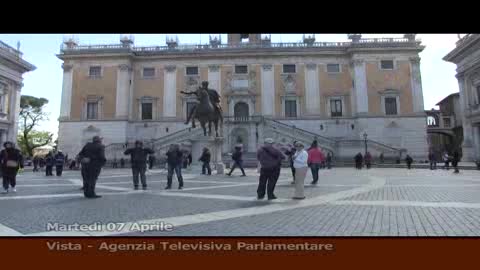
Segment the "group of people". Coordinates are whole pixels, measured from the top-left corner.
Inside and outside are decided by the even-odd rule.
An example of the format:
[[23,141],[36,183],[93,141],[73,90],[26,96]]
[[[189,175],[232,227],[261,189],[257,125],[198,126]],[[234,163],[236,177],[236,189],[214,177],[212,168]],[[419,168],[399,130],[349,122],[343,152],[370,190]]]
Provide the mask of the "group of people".
[[444,169],[449,170],[450,164],[451,162],[451,164],[454,169],[454,173],[459,173],[458,164],[460,160],[460,155],[458,151],[457,150],[453,151],[453,155],[448,155],[450,154],[446,151],[445,150],[439,159],[438,155],[439,156],[438,152],[431,150],[430,150],[428,154],[428,158],[430,166],[430,170],[436,170],[437,168],[437,162],[441,159],[444,163]]

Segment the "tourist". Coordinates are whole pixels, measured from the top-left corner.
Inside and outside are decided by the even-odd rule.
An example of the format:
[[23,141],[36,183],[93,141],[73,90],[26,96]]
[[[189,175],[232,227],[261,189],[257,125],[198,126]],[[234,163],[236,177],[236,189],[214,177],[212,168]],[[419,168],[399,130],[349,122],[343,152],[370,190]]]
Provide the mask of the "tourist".
[[450,156],[449,156],[447,151],[446,150],[443,154],[442,159],[443,157],[444,165],[444,169],[449,170]]
[[323,153],[319,150],[318,146],[317,141],[314,141],[308,151],[308,159],[307,163],[311,170],[313,180],[311,183],[312,185],[317,184],[319,176],[318,174],[319,172],[320,167],[324,159]]
[[458,164],[458,163],[460,160],[460,155],[458,151],[459,150],[455,150],[453,154],[452,161],[452,167],[454,167],[454,173],[459,173]]
[[7,193],[10,191],[14,193],[16,192],[16,176],[20,168],[24,167],[23,161],[23,157],[20,150],[16,149],[14,143],[8,141],[3,144],[5,149],[0,151],[1,173],[2,171],[3,185],[4,191],[1,193]]
[[135,143],[135,147],[125,150],[124,155],[130,155],[131,159],[131,163],[134,189],[137,190],[139,189],[139,174],[143,190],[147,189],[146,175],[145,175],[147,164],[147,156],[155,153],[152,149],[143,147],[143,142],[137,140]]
[[304,146],[302,142],[297,142],[295,146],[296,147],[296,151],[293,157],[294,164],[295,170],[295,191],[293,199],[299,199],[297,200],[305,199],[304,192],[304,183],[305,177],[307,173],[308,167],[308,153],[304,150]]
[[372,156],[370,153],[371,152],[366,152],[364,159],[366,168],[369,169],[371,168]]
[[260,171],[259,184],[257,190],[257,198],[260,200],[264,198],[266,192],[268,200],[273,200],[277,198],[274,194],[274,189],[280,173],[282,160],[285,158],[281,152],[273,146],[274,140],[270,138],[266,138],[263,146],[258,149],[257,154],[257,158],[260,163]]
[[203,150],[201,157],[199,159],[200,162],[202,162],[202,174],[205,175],[208,171],[208,175],[211,175],[211,168],[210,166],[211,154],[208,148],[204,147]]
[[183,178],[181,172],[183,160],[183,154],[178,144],[172,144],[166,154],[167,158],[168,169],[167,178],[167,185],[165,189],[171,189],[173,175],[174,171],[176,175],[179,183],[178,189],[182,189],[183,187]]
[[39,161],[39,157],[37,156],[36,155],[33,159],[33,166],[34,164],[33,172],[37,172],[38,171]]
[[125,166],[125,159],[123,158],[120,159],[120,164],[121,168],[124,168]]
[[355,163],[356,170],[357,169],[362,169],[363,163],[363,157],[361,153],[360,152],[354,157]]
[[327,154],[326,161],[327,169],[331,169],[332,157],[331,153],[329,151]]
[[406,165],[407,163],[407,168],[410,169],[411,169],[411,165],[413,162],[413,161],[412,157],[407,154],[405,159]]
[[288,157],[289,164],[291,169],[292,175],[293,180],[291,184],[294,184],[295,182],[295,169],[293,165],[293,155],[295,154],[296,150],[294,145],[296,144],[296,140],[295,142],[294,140],[293,145],[288,145],[289,148],[284,152],[287,157]]
[[114,158],[112,162],[112,168],[117,168],[118,167],[118,163],[116,158]]
[[56,169],[56,176],[61,176],[62,174],[65,160],[65,156],[63,155],[62,151],[58,151],[58,153],[54,156],[54,160]]
[[45,158],[45,162],[46,170],[45,168],[46,174],[46,176],[53,176],[52,169],[53,171],[54,160],[53,153],[51,152],[49,152]]
[[78,155],[81,161],[82,173],[82,177],[84,180],[83,188],[85,197],[93,199],[102,197],[95,193],[95,188],[97,180],[102,168],[106,164],[105,152],[105,148],[102,142],[102,138],[98,136],[93,136],[92,142],[88,142],[82,149]]
[[149,166],[150,171],[153,167],[155,162],[155,156],[153,155],[149,155],[149,161],[148,159],[149,165]]
[[239,167],[242,173],[243,178],[245,176],[246,176],[243,166],[242,153],[241,147],[236,145],[234,153],[232,155],[233,165],[229,173],[226,174],[230,177],[232,173],[236,167]]
[[436,170],[436,157],[433,151],[430,151],[428,155],[428,157],[430,164],[430,170]]

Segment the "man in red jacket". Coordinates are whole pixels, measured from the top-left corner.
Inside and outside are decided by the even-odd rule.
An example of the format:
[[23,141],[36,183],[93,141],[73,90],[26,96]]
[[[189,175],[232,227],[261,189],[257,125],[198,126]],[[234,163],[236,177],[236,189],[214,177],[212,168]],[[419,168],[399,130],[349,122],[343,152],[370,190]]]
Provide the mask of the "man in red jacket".
[[325,157],[321,151],[318,147],[318,145],[317,141],[314,141],[311,146],[311,147],[308,151],[308,162],[309,166],[311,169],[313,180],[311,184],[316,184],[318,181],[319,176],[318,175],[319,169],[322,163],[325,159]]

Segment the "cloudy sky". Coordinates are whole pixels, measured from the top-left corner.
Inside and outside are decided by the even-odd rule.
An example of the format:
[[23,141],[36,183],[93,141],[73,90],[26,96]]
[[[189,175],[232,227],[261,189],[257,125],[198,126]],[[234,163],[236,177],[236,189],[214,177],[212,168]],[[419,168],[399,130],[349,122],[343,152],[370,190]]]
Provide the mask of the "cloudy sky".
[[[50,121],[44,122],[40,128],[57,134],[58,124],[57,120],[60,110],[63,71],[61,67],[62,61],[55,56],[59,53],[65,34],[0,34],[0,40],[15,48],[20,41],[20,49],[23,53],[23,58],[36,66],[36,70],[24,75],[24,86],[22,94],[48,98],[49,102],[46,109],[50,114]],[[455,65],[441,59],[455,47],[455,43],[458,39],[457,34],[420,34],[416,37],[421,39],[426,48],[420,55],[421,61],[422,80],[425,109],[431,109],[444,97],[451,93],[458,92],[458,85],[455,75]],[[81,45],[96,44],[115,44],[119,43],[120,34],[81,34],[77,35]],[[166,35],[162,34],[134,34],[136,46],[148,46],[165,45]],[[208,44],[209,34],[178,34],[180,44]],[[271,34],[272,42],[297,42],[302,40],[302,34]],[[349,41],[346,34],[315,34],[317,41]],[[402,34],[363,34],[363,38],[394,37],[402,37]],[[222,42],[227,42],[227,35],[222,33]]]

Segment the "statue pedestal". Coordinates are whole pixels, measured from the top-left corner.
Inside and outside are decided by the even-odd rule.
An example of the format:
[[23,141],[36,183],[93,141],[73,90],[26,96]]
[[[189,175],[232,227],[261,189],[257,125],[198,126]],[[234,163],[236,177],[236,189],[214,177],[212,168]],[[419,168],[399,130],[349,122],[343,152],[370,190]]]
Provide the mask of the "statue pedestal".
[[[204,147],[206,147],[210,150],[211,156],[211,164],[212,170],[216,170],[217,174],[224,174],[225,169],[225,165],[222,160],[223,146],[223,137],[206,137],[200,136],[192,140],[192,156],[194,165],[201,164],[198,160],[202,153]],[[201,165],[200,170],[201,172]]]

